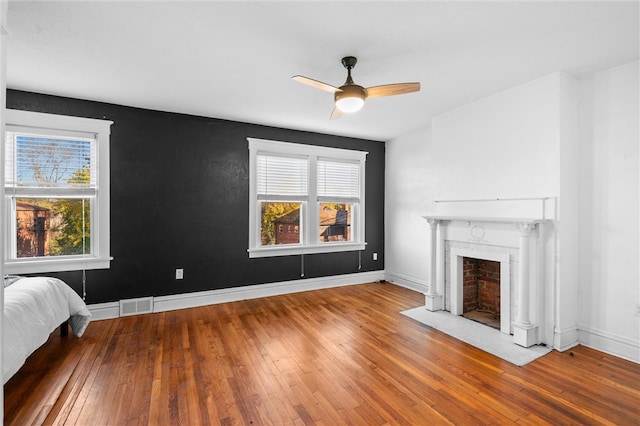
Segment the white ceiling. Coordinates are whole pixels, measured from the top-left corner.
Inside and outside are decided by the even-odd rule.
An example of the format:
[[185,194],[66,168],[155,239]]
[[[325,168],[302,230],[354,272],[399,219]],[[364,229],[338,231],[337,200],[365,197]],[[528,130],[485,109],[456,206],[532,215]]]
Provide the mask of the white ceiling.
[[[559,70],[576,77],[639,59],[639,1],[499,2],[417,1],[260,2],[110,1],[13,1],[9,2],[8,24],[7,87],[17,89],[145,108],[385,141],[430,125],[431,116]],[[366,86],[411,81],[421,81],[421,92],[392,97],[369,99],[361,111],[337,120],[328,120],[333,107],[331,94],[294,82],[290,77],[298,73],[339,87],[347,75],[339,60],[348,55],[359,57],[353,76],[356,83]]]

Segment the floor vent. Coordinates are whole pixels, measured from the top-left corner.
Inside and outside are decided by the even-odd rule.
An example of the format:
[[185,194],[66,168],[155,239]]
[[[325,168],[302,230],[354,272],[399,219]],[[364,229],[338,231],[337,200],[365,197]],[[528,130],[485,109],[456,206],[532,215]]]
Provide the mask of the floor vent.
[[153,312],[153,297],[143,297],[145,298],[130,299],[124,300],[120,300],[120,317]]

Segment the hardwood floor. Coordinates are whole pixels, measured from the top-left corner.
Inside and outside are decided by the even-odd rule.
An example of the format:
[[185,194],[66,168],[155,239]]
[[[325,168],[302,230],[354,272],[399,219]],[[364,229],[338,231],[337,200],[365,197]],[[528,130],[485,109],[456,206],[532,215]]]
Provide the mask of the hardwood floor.
[[421,294],[386,283],[373,283],[168,312],[92,322],[83,338],[52,336],[5,386],[5,424],[134,425],[223,425],[354,424],[361,425],[404,424],[595,424],[640,425],[640,365],[579,346],[566,353],[554,352],[520,368],[398,314],[403,310],[425,303]]

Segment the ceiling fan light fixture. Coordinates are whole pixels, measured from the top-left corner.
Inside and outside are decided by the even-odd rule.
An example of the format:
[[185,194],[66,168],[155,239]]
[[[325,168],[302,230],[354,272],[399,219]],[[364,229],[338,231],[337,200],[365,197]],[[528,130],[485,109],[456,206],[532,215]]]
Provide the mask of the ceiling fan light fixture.
[[345,113],[351,113],[360,110],[364,104],[366,96],[363,88],[356,85],[348,85],[340,88],[340,90],[335,92],[335,106],[341,111]]
[[344,97],[336,101],[336,107],[342,111],[342,112],[347,113],[355,112],[361,109],[364,103],[364,100],[358,97]]
[[312,87],[334,94],[335,107],[330,117],[332,119],[336,119],[340,117],[345,113],[352,113],[360,110],[364,104],[365,100],[369,98],[385,97],[415,92],[420,91],[420,83],[418,82],[388,84],[373,86],[366,88],[362,86],[355,84],[351,75],[351,71],[355,66],[357,62],[357,58],[350,56],[342,58],[342,64],[347,70],[347,78],[343,86],[337,87],[306,77],[299,75],[292,76],[294,80]]

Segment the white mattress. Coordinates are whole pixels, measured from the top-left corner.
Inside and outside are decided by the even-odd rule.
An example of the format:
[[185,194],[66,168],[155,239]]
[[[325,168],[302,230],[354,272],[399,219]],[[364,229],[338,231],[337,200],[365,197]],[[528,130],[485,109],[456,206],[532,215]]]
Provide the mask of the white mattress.
[[73,289],[59,279],[46,277],[24,277],[4,288],[3,351],[3,363],[2,367],[3,384],[7,382],[19,369],[24,363],[29,355],[47,341],[50,334],[62,323],[68,319],[75,336],[80,337],[84,332],[91,319],[91,315],[83,301]]

